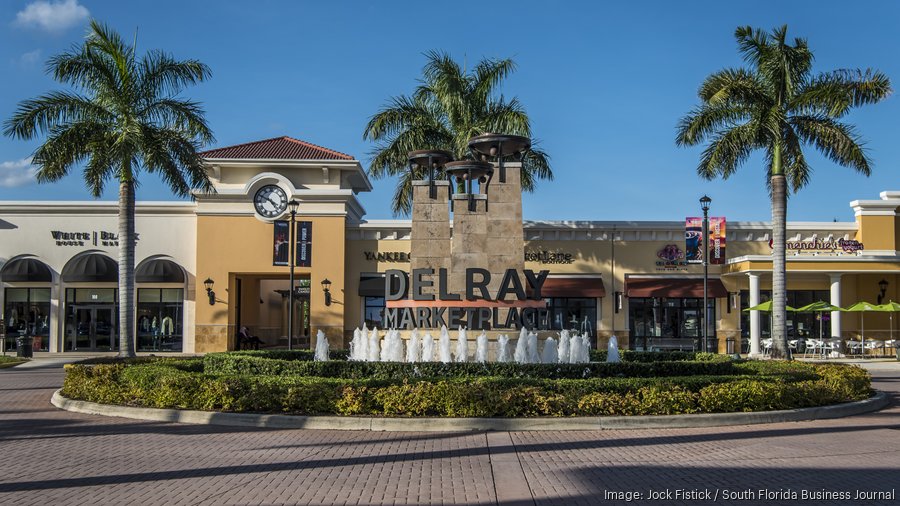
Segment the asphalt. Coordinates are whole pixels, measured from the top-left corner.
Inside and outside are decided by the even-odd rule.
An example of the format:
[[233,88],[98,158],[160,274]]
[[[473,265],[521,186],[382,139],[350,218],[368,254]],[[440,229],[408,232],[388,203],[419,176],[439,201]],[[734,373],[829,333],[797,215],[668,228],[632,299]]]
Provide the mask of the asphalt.
[[49,405],[64,376],[60,364],[36,360],[24,367],[0,370],[0,504],[542,504],[705,504],[710,502],[744,504],[897,504],[900,421],[900,363],[867,362],[862,365],[872,371],[875,387],[887,393],[891,405],[879,411],[838,419],[707,428],[581,431],[389,432],[315,430],[212,426],[125,419],[68,412]]

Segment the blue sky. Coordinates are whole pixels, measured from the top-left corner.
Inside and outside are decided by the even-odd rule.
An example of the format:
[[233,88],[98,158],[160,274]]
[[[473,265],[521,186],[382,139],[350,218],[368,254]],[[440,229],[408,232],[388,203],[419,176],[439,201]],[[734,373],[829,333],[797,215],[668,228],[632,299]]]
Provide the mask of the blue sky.
[[[674,140],[676,122],[697,103],[696,90],[705,76],[721,68],[741,65],[732,33],[739,24],[765,28],[788,24],[791,36],[806,37],[815,55],[815,71],[871,67],[884,71],[900,88],[900,40],[897,36],[900,2],[870,1],[863,10],[838,1],[674,2],[495,2],[205,1],[6,0],[0,3],[0,119],[9,119],[18,102],[61,87],[43,72],[46,59],[83,39],[89,16],[108,23],[130,40],[137,29],[138,49],[161,48],[181,58],[197,58],[212,67],[213,79],[184,93],[204,104],[219,147],[286,134],[357,156],[367,168],[372,145],[361,138],[365,122],[392,96],[412,92],[428,50],[439,49],[472,63],[483,57],[513,57],[519,70],[504,83],[503,94],[520,98],[531,117],[535,136],[551,157],[556,180],[541,183],[537,193],[524,196],[525,219],[634,220],[678,220],[698,213],[698,198],[705,193],[713,198],[712,213],[733,220],[769,220],[770,212],[761,157],[753,157],[729,180],[707,182],[694,172],[702,148],[676,148]],[[807,151],[814,173],[812,183],[790,199],[788,217],[792,221],[852,221],[851,200],[878,198],[879,191],[900,189],[900,108],[897,95],[881,103],[854,111],[847,119],[859,128],[874,163],[874,173],[868,179]],[[26,161],[37,144],[0,136],[0,200],[89,200],[78,170],[60,183],[37,185]],[[394,181],[374,180],[375,191],[360,196],[370,219],[392,218],[388,205]],[[142,175],[139,200],[169,200],[174,198],[153,175]],[[110,185],[104,199],[116,199],[115,185]]]

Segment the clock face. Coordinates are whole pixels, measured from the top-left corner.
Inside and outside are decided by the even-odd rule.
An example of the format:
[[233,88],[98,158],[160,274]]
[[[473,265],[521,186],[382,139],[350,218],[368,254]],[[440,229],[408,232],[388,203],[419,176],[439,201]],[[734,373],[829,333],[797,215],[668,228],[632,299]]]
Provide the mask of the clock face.
[[284,190],[278,186],[274,185],[268,185],[259,189],[256,193],[254,199],[254,204],[256,212],[261,216],[267,218],[276,218],[282,215],[287,208],[288,202],[287,196]]

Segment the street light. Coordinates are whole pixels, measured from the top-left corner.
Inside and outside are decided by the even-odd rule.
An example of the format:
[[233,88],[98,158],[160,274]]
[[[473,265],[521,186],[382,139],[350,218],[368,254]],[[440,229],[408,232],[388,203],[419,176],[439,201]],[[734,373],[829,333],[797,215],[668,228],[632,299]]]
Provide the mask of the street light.
[[332,300],[330,290],[331,282],[326,277],[321,283],[323,289],[325,301],[325,306],[331,306]]
[[702,247],[701,252],[704,270],[703,281],[703,308],[702,331],[703,346],[706,352],[710,352],[710,346],[708,332],[708,271],[709,259],[708,232],[709,220],[708,213],[712,199],[706,195],[699,199],[703,215],[703,226],[701,243]]
[[290,285],[288,299],[289,299],[288,318],[288,350],[292,349],[294,306],[295,280],[294,272],[295,266],[295,249],[296,245],[295,230],[295,219],[299,204],[298,200],[292,199],[288,204],[291,217],[289,233],[289,267],[290,271],[289,280]]
[[210,305],[215,305],[216,297],[215,293],[212,288],[213,288],[214,282],[211,278],[207,278],[204,282],[204,284],[208,297]]

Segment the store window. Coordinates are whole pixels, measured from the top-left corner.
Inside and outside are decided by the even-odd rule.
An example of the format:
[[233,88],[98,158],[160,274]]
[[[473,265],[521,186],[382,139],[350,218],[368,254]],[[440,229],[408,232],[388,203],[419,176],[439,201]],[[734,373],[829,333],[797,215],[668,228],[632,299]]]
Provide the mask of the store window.
[[[701,321],[702,317],[702,298],[629,298],[630,344],[631,349],[642,350],[690,350],[701,349],[700,342],[702,335]],[[708,335],[715,338],[715,298],[708,298]]]
[[371,329],[375,327],[384,328],[385,297],[367,296],[364,299],[364,323],[367,328]]
[[49,351],[49,340],[50,288],[6,288],[5,293],[5,305],[4,310],[6,338],[5,349],[12,350],[16,348],[16,338],[23,336],[33,336],[33,351]]
[[137,321],[137,351],[166,351],[181,352],[183,348],[183,289],[177,288],[142,288],[138,290]]
[[[786,312],[786,323],[788,339],[825,338],[830,338],[830,313],[804,313]],[[829,290],[788,290],[786,298],[786,305],[797,308],[819,301],[830,301],[830,294]],[[749,300],[749,291],[742,291],[740,295],[741,305],[741,318],[742,352],[749,352],[750,322],[750,313],[743,310],[750,307]],[[759,318],[761,339],[771,338],[771,315],[767,313],[761,313]],[[760,304],[771,300],[771,291],[760,291]]]
[[554,330],[561,330],[565,329],[589,335],[591,337],[595,336],[595,327],[597,320],[597,298],[581,298],[563,297],[561,298],[548,298],[544,300],[551,315],[550,328]]

